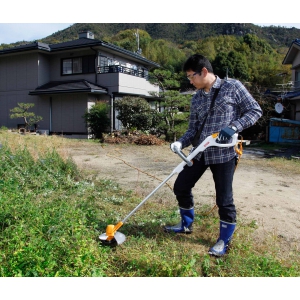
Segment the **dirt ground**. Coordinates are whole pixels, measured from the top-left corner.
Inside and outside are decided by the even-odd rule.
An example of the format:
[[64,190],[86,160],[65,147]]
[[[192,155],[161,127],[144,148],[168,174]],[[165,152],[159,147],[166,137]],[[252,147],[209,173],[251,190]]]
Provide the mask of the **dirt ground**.
[[[289,248],[300,249],[300,243],[299,239],[300,233],[300,175],[293,175],[274,171],[265,164],[267,158],[260,152],[253,152],[244,150],[243,155],[235,172],[234,183],[234,199],[238,214],[238,221],[255,222],[259,228],[254,232],[258,239],[273,236],[278,238]],[[119,145],[109,144],[79,143],[73,148],[68,150],[79,168],[87,170],[101,179],[110,179],[116,182],[123,188],[137,192],[143,199],[159,185],[173,170],[181,161],[180,157],[170,151],[169,145],[155,146]],[[215,192],[211,173],[208,169],[193,190],[195,201],[195,210],[197,214],[197,206],[207,204],[207,208],[213,208],[215,204]],[[147,201],[156,201],[173,209],[177,209],[177,202],[171,189],[177,175],[175,175]]]

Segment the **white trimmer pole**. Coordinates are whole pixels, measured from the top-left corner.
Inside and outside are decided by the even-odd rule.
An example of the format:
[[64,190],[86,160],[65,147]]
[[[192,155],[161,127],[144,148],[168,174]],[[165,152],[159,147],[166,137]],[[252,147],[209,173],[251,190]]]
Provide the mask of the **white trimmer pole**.
[[141,203],[125,217],[122,221],[123,224],[131,215],[132,215],[147,201],[150,197],[166,183],[172,176],[176,174],[177,173],[171,173],[168,177],[155,188]]

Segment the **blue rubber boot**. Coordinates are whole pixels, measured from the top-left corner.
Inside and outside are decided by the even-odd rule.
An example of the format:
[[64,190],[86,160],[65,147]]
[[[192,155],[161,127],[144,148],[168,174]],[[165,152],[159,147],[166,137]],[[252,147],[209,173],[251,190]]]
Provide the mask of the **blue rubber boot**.
[[236,225],[236,223],[230,223],[222,221],[220,221],[220,235],[215,245],[209,249],[208,253],[215,256],[219,257],[224,255],[226,252],[233,235]]
[[182,233],[188,234],[192,233],[192,226],[194,219],[194,208],[188,209],[186,209],[180,208],[181,221],[176,225],[172,226],[165,226],[164,228],[165,232]]

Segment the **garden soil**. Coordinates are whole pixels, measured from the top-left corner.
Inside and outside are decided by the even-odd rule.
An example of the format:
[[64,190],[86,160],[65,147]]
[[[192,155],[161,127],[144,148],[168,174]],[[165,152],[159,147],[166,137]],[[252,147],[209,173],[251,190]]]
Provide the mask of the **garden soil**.
[[[233,183],[234,193],[234,199],[238,214],[238,222],[245,222],[255,225],[254,238],[258,239],[275,238],[285,245],[285,250],[294,249],[300,249],[300,174],[296,175],[275,171],[269,167],[266,162],[267,158],[262,152],[244,151],[236,170]],[[150,146],[115,144],[98,144],[85,142],[68,149],[73,159],[80,169],[87,171],[91,176],[95,176],[100,179],[108,179],[116,182],[121,188],[134,191],[143,199],[163,181],[181,161],[180,157],[172,152],[168,145],[157,146],[157,145]],[[215,206],[215,193],[212,175],[209,168],[198,182],[193,190],[195,202],[195,211],[197,215],[197,208],[206,204],[209,213]],[[177,175],[175,175],[147,201],[155,202],[174,211],[178,209],[177,204],[172,188]]]

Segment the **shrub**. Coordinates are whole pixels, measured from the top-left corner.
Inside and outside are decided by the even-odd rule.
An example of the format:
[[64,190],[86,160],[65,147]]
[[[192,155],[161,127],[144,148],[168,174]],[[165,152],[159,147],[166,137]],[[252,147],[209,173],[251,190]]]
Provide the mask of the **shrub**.
[[115,106],[118,110],[118,114],[117,118],[121,121],[123,126],[128,130],[136,129],[138,130],[145,131],[150,130],[156,126],[158,122],[157,117],[157,112],[151,109],[149,103],[145,99],[138,97],[125,97],[120,99],[115,102]]
[[124,131],[125,132],[116,131],[111,134],[109,134],[103,135],[103,141],[104,143],[115,144],[125,144],[130,143],[128,144],[147,145],[162,145],[166,142],[165,141],[155,136],[155,135],[143,133],[138,131],[131,132],[131,133]]
[[30,130],[30,127],[42,120],[44,119],[40,116],[35,115],[35,113],[33,112],[29,112],[29,109],[33,107],[34,107],[34,103],[18,103],[18,106],[10,110],[13,113],[9,115],[11,119],[18,118],[23,118],[24,120],[24,124],[25,130]]
[[97,102],[91,109],[85,113],[83,117],[94,138],[98,138],[100,139],[102,138],[102,134],[107,131],[110,122],[108,114],[108,106],[107,104],[102,102]]

